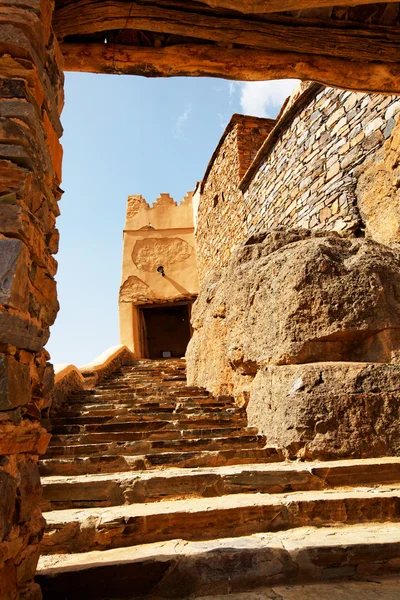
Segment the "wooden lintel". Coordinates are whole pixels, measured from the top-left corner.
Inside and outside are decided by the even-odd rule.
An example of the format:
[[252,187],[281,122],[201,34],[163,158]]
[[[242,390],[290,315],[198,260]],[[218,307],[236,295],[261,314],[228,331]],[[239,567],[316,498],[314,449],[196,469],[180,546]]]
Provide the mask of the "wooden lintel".
[[218,77],[232,80],[255,81],[290,78],[315,81],[323,84],[351,90],[391,94],[400,93],[400,63],[385,64],[376,62],[366,63],[322,56],[293,53],[270,52],[251,49],[234,48],[230,49],[208,44],[202,45],[192,44],[171,46],[166,48],[150,48],[103,44],[71,44],[67,43],[62,45],[66,71],[80,71],[96,73],[107,73],[139,75],[149,77],[196,76]]
[[[238,11],[247,14],[264,14],[274,12],[290,11],[316,8],[330,6],[350,6],[371,4],[375,4],[377,0],[334,0],[334,2],[331,0],[276,0],[201,0],[201,2],[213,8],[226,9]],[[390,2],[396,2],[396,0],[387,0]]]
[[174,8],[162,8],[152,5],[132,4],[119,0],[79,0],[56,11],[54,19],[55,34],[61,39],[71,35],[86,35],[101,31],[130,28],[200,39],[227,45],[237,44],[250,48],[257,48],[270,51],[291,52],[295,49],[304,54],[327,55],[361,61],[370,61],[395,62],[399,60],[400,30],[388,27],[363,28],[345,27],[330,27],[322,21],[317,25],[311,25],[294,19],[279,23],[218,16],[190,12]]

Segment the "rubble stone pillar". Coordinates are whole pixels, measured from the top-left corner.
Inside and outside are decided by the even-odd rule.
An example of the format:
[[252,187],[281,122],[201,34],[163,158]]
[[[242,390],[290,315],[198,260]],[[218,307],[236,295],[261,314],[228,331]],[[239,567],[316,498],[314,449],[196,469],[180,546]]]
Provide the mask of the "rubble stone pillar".
[[60,194],[62,148],[59,141],[62,131],[59,118],[63,103],[63,75],[60,69],[61,57],[51,26],[53,3],[49,0],[0,0],[0,599],[5,600],[37,600],[41,598],[40,587],[33,583],[44,525],[39,505],[41,488],[37,465],[38,458],[46,449],[50,437],[40,423],[40,415],[48,400],[53,381],[53,373],[48,354],[43,348],[49,337],[49,326],[53,323],[58,310],[55,279],[57,263],[52,255],[58,250],[58,234],[55,224]]

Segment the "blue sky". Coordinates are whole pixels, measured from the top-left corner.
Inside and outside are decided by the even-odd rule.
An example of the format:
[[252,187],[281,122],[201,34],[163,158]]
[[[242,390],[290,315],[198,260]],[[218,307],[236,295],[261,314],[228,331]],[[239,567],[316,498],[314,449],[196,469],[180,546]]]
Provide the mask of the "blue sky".
[[162,192],[169,192],[178,202],[201,179],[210,157],[233,112],[275,117],[283,101],[295,85],[293,81],[251,83],[238,83],[215,79],[146,79],[138,77],[66,73],[66,99],[62,120],[65,132],[63,138],[64,155],[62,188],[65,192],[60,203],[61,214],[57,223],[61,235],[57,276],[60,311],[47,346],[54,363],[71,363],[80,366],[92,360],[111,346],[119,343],[118,308],[122,246],[122,235],[127,195],[140,193],[151,203]]

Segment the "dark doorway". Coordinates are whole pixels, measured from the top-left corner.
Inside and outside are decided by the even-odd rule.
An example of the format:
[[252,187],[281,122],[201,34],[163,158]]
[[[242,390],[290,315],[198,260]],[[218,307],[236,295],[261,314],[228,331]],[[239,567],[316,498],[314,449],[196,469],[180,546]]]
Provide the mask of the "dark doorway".
[[187,346],[191,336],[190,317],[190,309],[191,305],[187,303],[182,304],[176,304],[145,308],[140,308],[143,316],[142,323],[142,334],[144,338],[142,346],[144,351],[143,354],[150,358],[156,358],[169,357],[164,353],[171,353],[170,357],[184,357]]

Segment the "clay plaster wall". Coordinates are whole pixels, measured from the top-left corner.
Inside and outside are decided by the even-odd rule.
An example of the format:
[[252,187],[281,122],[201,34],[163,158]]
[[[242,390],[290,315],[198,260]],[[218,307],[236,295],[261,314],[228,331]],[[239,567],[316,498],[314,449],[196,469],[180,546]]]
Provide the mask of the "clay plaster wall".
[[[188,194],[179,205],[167,194],[162,194],[151,207],[139,194],[128,197],[123,246],[122,277],[119,298],[120,332],[121,343],[128,346],[139,357],[139,326],[137,306],[195,299],[199,290],[195,246],[192,201],[192,194]],[[156,270],[163,265],[165,277]]]
[[[367,234],[382,242],[384,237],[375,238],[376,224],[380,219],[374,207],[374,201],[363,173],[368,166],[370,171],[377,159],[386,162],[381,151],[383,144],[393,154],[388,145],[393,137],[400,108],[399,97],[356,93],[311,84],[296,92],[296,99],[288,103],[275,128],[266,138],[255,159],[245,175],[238,183],[238,152],[234,131],[228,134],[217,149],[212,168],[204,182],[198,215],[197,241],[199,252],[198,260],[201,279],[226,265],[234,246],[253,234],[275,227],[301,227],[350,233]],[[385,192],[397,206],[395,183],[390,191]],[[214,195],[229,197],[229,202],[213,201]],[[390,209],[387,218],[397,213],[399,209]],[[258,140],[253,147],[258,150]]]

